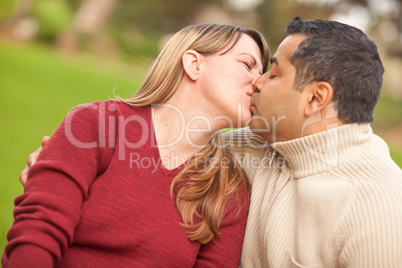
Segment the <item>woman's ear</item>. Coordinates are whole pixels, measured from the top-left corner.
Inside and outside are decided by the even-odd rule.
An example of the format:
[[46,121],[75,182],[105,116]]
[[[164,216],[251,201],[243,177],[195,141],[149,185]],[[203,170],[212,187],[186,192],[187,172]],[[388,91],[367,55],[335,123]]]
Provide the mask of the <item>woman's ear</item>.
[[192,81],[196,81],[198,79],[200,72],[200,65],[202,61],[202,55],[199,53],[193,50],[188,50],[183,54],[182,59],[183,66],[184,70],[187,75]]
[[314,82],[304,89],[304,90],[308,90],[309,102],[305,109],[305,116],[308,117],[324,109],[328,104],[332,103],[333,92],[333,88],[331,84],[327,82],[319,81],[321,82]]

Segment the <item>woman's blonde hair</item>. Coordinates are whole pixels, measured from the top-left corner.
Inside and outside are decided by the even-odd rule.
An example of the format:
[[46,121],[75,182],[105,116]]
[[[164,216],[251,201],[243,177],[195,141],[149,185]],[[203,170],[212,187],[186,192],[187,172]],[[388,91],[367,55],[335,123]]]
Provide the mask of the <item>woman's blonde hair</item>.
[[[225,208],[230,195],[230,202],[236,202],[236,206],[240,211],[249,197],[250,186],[247,177],[244,172],[224,145],[223,136],[219,133],[215,133],[204,149],[187,163],[186,167],[175,177],[171,185],[171,195],[176,194],[176,205],[182,217],[184,226],[187,230],[188,238],[192,241],[196,241],[205,244],[215,237],[219,237],[219,227],[225,215]],[[152,65],[143,83],[135,95],[124,101],[130,105],[141,106],[163,104],[176,92],[185,74],[182,62],[182,55],[189,50],[194,50],[203,55],[209,55],[217,53],[232,43],[232,44],[223,54],[233,48],[244,33],[249,36],[257,43],[262,56],[263,72],[267,71],[269,59],[269,52],[268,45],[262,34],[253,29],[246,29],[233,25],[200,24],[189,26],[176,33],[168,42]]]

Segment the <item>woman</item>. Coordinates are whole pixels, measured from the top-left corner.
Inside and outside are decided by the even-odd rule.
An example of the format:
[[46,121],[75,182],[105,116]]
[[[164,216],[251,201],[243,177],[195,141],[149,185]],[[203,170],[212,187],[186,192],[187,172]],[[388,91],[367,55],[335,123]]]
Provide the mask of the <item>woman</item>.
[[217,131],[222,128],[245,126],[250,118],[250,107],[254,81],[267,69],[269,52],[266,41],[257,31],[233,26],[200,24],[187,27],[175,34],[159,55],[137,93],[130,100],[97,102],[77,107],[70,112],[43,150],[37,162],[30,171],[24,194],[16,199],[14,213],[15,221],[9,232],[3,265],[7,267],[34,266],[86,267],[91,266],[170,267],[213,266],[238,267],[249,202],[249,186],[245,175],[225,148]]

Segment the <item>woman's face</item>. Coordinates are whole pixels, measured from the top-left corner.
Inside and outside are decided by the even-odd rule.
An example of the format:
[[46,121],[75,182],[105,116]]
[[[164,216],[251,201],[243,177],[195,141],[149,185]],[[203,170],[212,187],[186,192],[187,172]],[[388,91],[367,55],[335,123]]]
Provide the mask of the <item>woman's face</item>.
[[248,35],[242,34],[235,46],[223,55],[221,53],[229,49],[227,47],[215,54],[205,57],[205,64],[203,65],[202,80],[202,85],[203,91],[207,100],[210,105],[210,111],[214,117],[214,120],[222,123],[223,127],[244,127],[249,123],[251,116],[250,108],[252,95],[254,92],[254,83],[261,74],[263,69],[261,52],[256,42]]

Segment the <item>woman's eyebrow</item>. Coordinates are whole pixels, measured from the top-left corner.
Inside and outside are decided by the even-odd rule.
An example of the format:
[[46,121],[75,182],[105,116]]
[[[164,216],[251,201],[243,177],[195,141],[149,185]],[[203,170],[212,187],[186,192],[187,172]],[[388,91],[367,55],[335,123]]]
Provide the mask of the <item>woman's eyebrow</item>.
[[[249,53],[242,53],[239,55],[246,55],[250,56],[253,60],[253,65],[255,65],[256,67],[257,63],[256,58],[252,55]],[[262,75],[262,71],[259,71],[259,74]]]
[[252,55],[249,53],[242,53],[239,55],[246,55],[251,56],[253,60],[253,64],[256,65],[256,58]]

